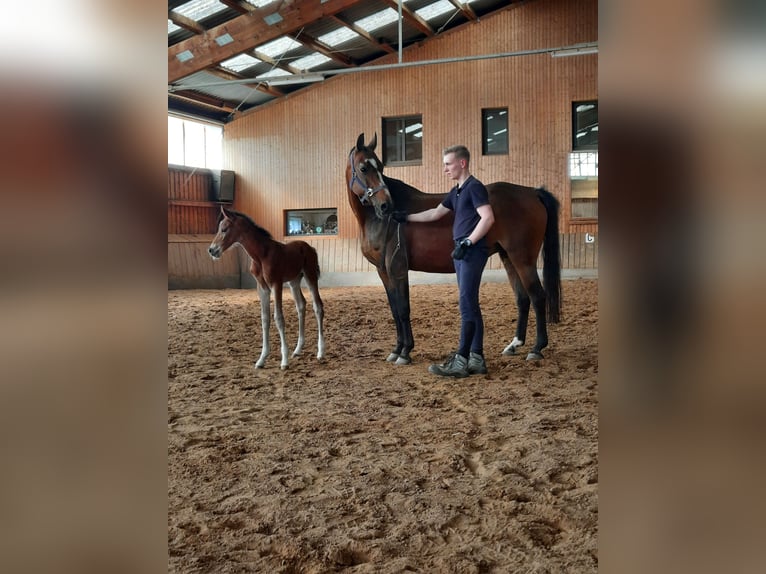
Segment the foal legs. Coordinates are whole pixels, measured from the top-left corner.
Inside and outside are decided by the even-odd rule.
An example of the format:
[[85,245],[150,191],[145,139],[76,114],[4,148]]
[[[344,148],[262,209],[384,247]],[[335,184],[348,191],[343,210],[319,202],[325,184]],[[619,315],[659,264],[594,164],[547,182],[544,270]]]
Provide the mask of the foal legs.
[[292,355],[294,357],[298,356],[302,351],[304,344],[305,322],[306,301],[301,289],[301,277],[298,278],[289,282],[288,283],[295,302],[298,318],[298,340],[294,351]]
[[256,363],[256,368],[263,368],[267,357],[270,351],[269,341],[270,319],[270,301],[271,291],[266,287],[258,283],[257,288],[260,300],[261,312],[262,334],[262,351],[260,356]]
[[274,317],[280,337],[281,359],[280,368],[284,370],[288,368],[289,354],[285,332],[285,325],[282,304],[282,300],[283,284],[276,282],[273,287],[274,297]]
[[317,359],[324,359],[325,347],[323,336],[323,319],[324,315],[323,302],[319,293],[318,280],[307,276],[306,279],[309,290],[311,293],[313,304],[313,308],[317,324],[318,336]]

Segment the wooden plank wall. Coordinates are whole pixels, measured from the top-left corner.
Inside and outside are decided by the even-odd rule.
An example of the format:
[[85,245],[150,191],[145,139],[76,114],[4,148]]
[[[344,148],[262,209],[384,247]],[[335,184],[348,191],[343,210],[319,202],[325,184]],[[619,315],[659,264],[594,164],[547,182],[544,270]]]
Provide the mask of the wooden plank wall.
[[[172,289],[195,288],[239,288],[252,283],[249,277],[249,257],[239,248],[232,248],[225,253],[221,260],[213,261],[206,251],[214,235],[170,235],[168,245],[168,287]],[[321,273],[336,272],[363,272],[374,273],[375,269],[361,254],[360,244],[357,238],[344,239],[311,237],[306,240],[318,250]],[[582,233],[570,233],[560,235],[562,269],[598,269],[598,235]],[[492,270],[504,269],[498,255],[492,255],[486,268]],[[542,268],[542,255],[538,259],[538,267]],[[586,235],[591,240],[586,242]]]
[[[485,183],[504,180],[532,186],[545,185],[561,200],[561,232],[582,231],[570,227],[568,157],[571,147],[571,102],[597,98],[597,55],[562,58],[541,54],[339,75],[275,103],[244,114],[224,127],[224,167],[236,171],[238,186],[234,207],[250,214],[277,237],[284,236],[284,210],[307,208],[338,208],[340,238],[356,237],[358,228],[348,203],[344,174],[348,155],[360,131],[371,137],[375,131],[381,140],[382,118],[421,113],[424,125],[422,166],[386,167],[386,173],[427,192],[444,192],[452,185],[442,172],[442,149],[451,143],[463,142],[473,151],[472,172]],[[428,60],[551,47],[597,40],[597,0],[550,0],[516,4],[497,14],[467,24],[421,46],[405,49],[404,61]],[[501,156],[481,156],[481,109],[491,107],[509,107],[510,154]],[[383,58],[375,64],[396,63],[396,54]]]
[[[424,125],[422,166],[386,167],[386,174],[402,180],[426,192],[446,192],[451,184],[442,171],[442,148],[453,143],[464,143],[472,152],[472,172],[485,183],[504,180],[532,186],[545,185],[561,202],[560,226],[563,268],[598,268],[598,221],[571,221],[569,205],[571,196],[567,171],[571,141],[571,102],[598,98],[597,55],[557,58],[541,54],[339,75],[276,102],[245,113],[224,126],[224,167],[238,174],[234,208],[248,214],[280,240],[289,240],[284,230],[284,212],[289,209],[338,208],[338,235],[303,238],[317,248],[323,271],[375,271],[360,254],[358,226],[350,208],[344,173],[349,153],[361,131],[369,138],[376,132],[380,143],[383,118],[421,113]],[[561,46],[598,40],[598,0],[542,0],[515,4],[500,13],[467,24],[421,46],[404,49],[404,61],[443,59]],[[203,171],[177,179],[169,176],[169,233],[208,234],[215,232],[218,207],[187,204],[208,200]],[[481,156],[481,109],[506,106],[509,111],[509,155]],[[396,63],[396,53],[374,63]],[[495,256],[487,268],[503,268]],[[585,243],[585,234],[594,237],[594,243]]]
[[168,166],[168,234],[201,234],[214,233],[217,226],[218,204],[209,200],[209,196],[212,176],[209,170],[198,168],[190,168],[179,166]]

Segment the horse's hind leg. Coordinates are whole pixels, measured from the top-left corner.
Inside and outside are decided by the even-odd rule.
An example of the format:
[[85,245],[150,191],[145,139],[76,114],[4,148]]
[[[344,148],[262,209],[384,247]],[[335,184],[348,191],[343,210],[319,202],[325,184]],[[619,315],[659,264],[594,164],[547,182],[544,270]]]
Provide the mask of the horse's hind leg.
[[317,323],[318,334],[317,353],[317,359],[324,359],[325,349],[323,334],[323,323],[324,313],[323,302],[320,295],[318,285],[318,280],[315,278],[307,276],[306,278],[308,287],[312,297],[313,304],[313,308]]
[[506,346],[502,352],[503,355],[514,355],[519,347],[523,346],[525,342],[528,323],[530,304],[530,299],[524,286],[516,270],[506,255],[502,252],[500,255],[510,283],[514,291],[518,312],[518,316],[516,332],[513,340]]
[[289,282],[288,283],[295,302],[298,318],[298,341],[292,355],[294,357],[298,356],[301,352],[304,346],[305,324],[306,301],[301,289],[301,277],[299,276],[298,278]]
[[273,285],[274,299],[274,317],[280,337],[281,359],[280,369],[288,369],[289,357],[289,352],[286,340],[284,316],[283,314],[282,299],[283,285],[277,282]]
[[538,360],[543,358],[542,351],[548,344],[547,328],[546,305],[546,295],[535,266],[528,266],[520,275],[520,276],[528,294],[535,312],[536,324],[536,339],[534,347],[527,355],[527,360]]
[[261,354],[256,363],[256,368],[263,368],[267,357],[270,351],[269,341],[270,319],[270,290],[266,287],[258,283],[258,292],[260,300],[261,312],[262,336],[262,349]]

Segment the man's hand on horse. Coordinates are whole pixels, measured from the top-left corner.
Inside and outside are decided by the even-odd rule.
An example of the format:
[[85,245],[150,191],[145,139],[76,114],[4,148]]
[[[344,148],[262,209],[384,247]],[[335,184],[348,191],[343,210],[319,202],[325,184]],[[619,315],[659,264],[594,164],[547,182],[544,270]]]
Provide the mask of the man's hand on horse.
[[395,221],[399,223],[406,223],[407,221],[407,212],[403,211],[395,211],[391,213],[391,218]]
[[455,248],[452,253],[452,258],[459,260],[464,258],[468,250],[472,244],[471,239],[465,238],[456,242]]

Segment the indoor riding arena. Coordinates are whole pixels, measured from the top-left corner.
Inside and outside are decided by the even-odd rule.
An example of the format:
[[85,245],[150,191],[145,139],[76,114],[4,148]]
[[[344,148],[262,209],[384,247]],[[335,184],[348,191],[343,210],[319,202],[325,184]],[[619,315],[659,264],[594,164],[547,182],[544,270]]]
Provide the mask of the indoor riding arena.
[[[169,1],[168,339],[168,571],[176,573],[587,573],[598,569],[598,55],[597,2],[478,0],[470,3],[416,0],[403,4],[361,0],[297,0],[293,3],[197,2]],[[507,182],[551,192],[558,207],[544,221],[556,248],[556,277],[560,279],[560,319],[530,310],[526,339],[514,354],[503,352],[517,333],[520,311],[500,254],[490,256],[480,289],[487,373],[455,378],[432,375],[427,368],[456,350],[461,324],[455,274],[422,271],[410,256],[418,236],[376,208],[396,179],[424,193],[446,193],[454,185],[443,169],[442,150],[461,143],[471,151],[470,172],[483,183]],[[285,284],[282,296],[287,357],[282,357],[274,299],[269,306],[268,356],[262,357],[264,330],[259,282],[293,278],[275,273],[274,245],[302,241],[317,257],[322,308],[322,347],[313,298],[304,279],[305,339],[301,353],[292,357],[300,329],[295,296]],[[413,347],[408,365],[387,359],[397,344],[397,327],[383,282],[395,257],[405,257]],[[382,174],[377,189],[355,163],[361,142],[376,142],[374,166]],[[260,246],[251,235],[227,246],[233,213],[245,214],[262,234]],[[542,237],[527,239],[537,253],[536,267],[549,300],[557,290],[546,281]],[[381,260],[367,248],[374,225],[383,225],[386,239]],[[541,358],[527,359],[542,319],[548,331]],[[515,266],[515,247],[504,250]],[[452,251],[450,239],[439,248]]]

